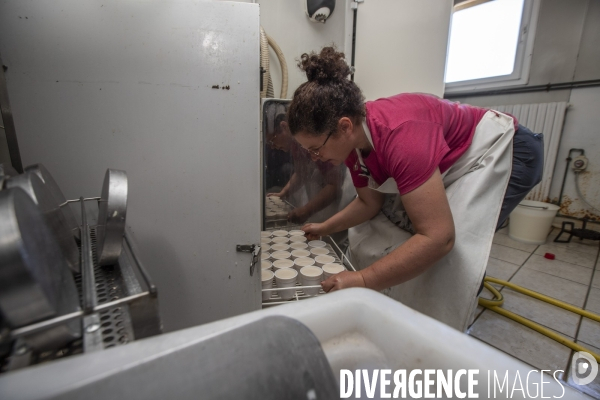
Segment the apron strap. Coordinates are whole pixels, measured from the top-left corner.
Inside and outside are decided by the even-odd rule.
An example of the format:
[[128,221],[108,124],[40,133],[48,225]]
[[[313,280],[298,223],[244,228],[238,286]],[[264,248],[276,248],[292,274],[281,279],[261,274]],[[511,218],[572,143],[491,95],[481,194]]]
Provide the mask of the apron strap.
[[[355,149],[359,162],[361,170],[361,175],[368,178],[371,176],[370,172],[364,163],[361,152],[359,149]],[[366,118],[362,122],[362,126],[364,130],[366,136],[373,149],[374,152],[375,150],[370,130],[366,122]]]
[[373,148],[373,150],[375,150],[375,146],[374,146],[371,133],[369,128],[366,122],[366,119],[362,121],[362,125],[366,136],[369,142]]
[[359,149],[355,149],[358,159],[360,165],[361,173],[358,175],[363,176],[369,178],[370,176],[370,172],[364,163],[364,161],[362,157],[361,152]]

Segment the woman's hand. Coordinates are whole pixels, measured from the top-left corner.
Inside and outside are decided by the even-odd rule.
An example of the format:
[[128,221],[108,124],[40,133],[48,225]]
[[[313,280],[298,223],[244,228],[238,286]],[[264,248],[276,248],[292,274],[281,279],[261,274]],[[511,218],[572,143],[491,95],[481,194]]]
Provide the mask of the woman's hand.
[[278,193],[269,193],[268,192],[267,197],[274,197],[285,198],[287,196],[287,192],[285,189]]
[[304,225],[301,229],[304,231],[306,236],[308,240],[316,240],[323,236],[327,235],[328,233],[325,229],[324,223],[311,223]]
[[325,293],[334,291],[351,287],[366,287],[364,280],[360,271],[355,272],[351,271],[345,271],[338,274],[332,276],[320,283]]

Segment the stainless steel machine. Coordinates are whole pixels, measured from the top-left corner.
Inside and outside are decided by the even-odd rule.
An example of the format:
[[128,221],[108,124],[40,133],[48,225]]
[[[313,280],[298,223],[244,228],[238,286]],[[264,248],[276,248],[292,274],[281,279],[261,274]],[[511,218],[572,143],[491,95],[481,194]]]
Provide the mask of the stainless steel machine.
[[[70,0],[21,2],[16,0],[2,3],[0,13],[0,52],[23,165],[42,163],[51,171],[67,198],[74,199],[81,195],[100,196],[98,183],[104,176],[106,166],[127,172],[129,183],[127,221],[148,270],[161,290],[160,314],[167,332],[260,309],[262,305],[259,273],[251,274],[262,227],[264,190],[275,187],[270,171],[261,171],[261,152],[268,159],[260,129],[259,4],[204,1],[169,1],[125,2],[110,0],[99,4]],[[341,185],[346,179],[342,169],[321,174],[305,157],[303,163],[296,162],[289,171],[302,171],[306,185],[287,201],[297,209],[301,209],[324,181],[337,183],[336,198],[310,218],[322,218],[341,205]],[[273,133],[274,118],[285,112],[288,101],[272,101],[265,111],[266,135]],[[311,173],[324,178],[314,187]],[[290,222],[299,226],[302,218]]]
[[[6,85],[23,165],[41,163],[54,173],[53,182],[66,194],[60,202],[86,196],[107,198],[119,186],[106,181],[119,178],[119,171],[127,171],[127,204],[101,200],[96,214],[94,200],[82,201],[88,213],[75,206],[74,211],[87,219],[91,227],[89,239],[68,214],[56,225],[73,232],[83,250],[83,260],[89,259],[88,247],[103,249],[94,255],[95,274],[80,277],[84,301],[68,314],[85,315],[81,344],[102,342],[114,346],[131,339],[132,335],[124,336],[121,322],[101,301],[128,303],[121,298],[142,295],[153,298],[156,286],[145,278],[151,274],[161,291],[160,311],[166,332],[261,309],[260,274],[252,273],[260,241],[263,189],[260,179],[271,179],[261,172],[261,150],[259,87],[260,80],[258,44],[259,16],[257,4],[195,1],[174,2],[157,0],[140,3],[108,1],[101,4],[62,0],[51,3],[10,1],[2,3],[0,13],[0,52],[5,68]],[[77,272],[79,253],[70,236],[64,243],[71,269]],[[125,287],[136,274],[146,289]],[[101,193],[97,184],[103,177],[106,165],[116,168],[107,175]],[[126,241],[106,235],[126,228]],[[99,291],[93,296],[89,276],[97,278]],[[86,340],[90,333],[102,332],[105,327],[107,337]],[[116,258],[121,269],[104,276]],[[134,272],[142,259],[149,272]],[[295,163],[295,171],[308,170],[308,164]],[[285,112],[286,102],[274,103]],[[296,210],[303,202],[290,202]],[[91,318],[91,310],[104,313]],[[130,251],[135,240],[137,251]],[[101,302],[93,306],[94,296]],[[145,335],[134,331],[137,338]]]
[[[83,353],[90,353],[128,343],[135,340],[159,334],[162,330],[158,308],[157,289],[141,262],[131,234],[125,226],[127,195],[127,178],[124,171],[107,170],[101,197],[66,200],[47,169],[41,163],[27,168],[25,173],[19,174],[14,171],[2,175],[3,184],[0,188],[0,267],[0,367],[0,373],[5,373],[53,360]],[[80,219],[74,216],[72,205],[79,207]]]
[[238,246],[259,245],[261,225],[259,18],[259,4],[186,0],[182,1],[152,0],[142,2],[57,0],[36,2],[8,1],[0,4],[0,51],[23,166],[42,162],[50,171],[68,199],[99,195],[106,167],[127,172],[129,186],[126,218],[142,259],[161,292],[160,314],[167,332],[262,308],[259,274],[250,275],[251,253],[236,250]]

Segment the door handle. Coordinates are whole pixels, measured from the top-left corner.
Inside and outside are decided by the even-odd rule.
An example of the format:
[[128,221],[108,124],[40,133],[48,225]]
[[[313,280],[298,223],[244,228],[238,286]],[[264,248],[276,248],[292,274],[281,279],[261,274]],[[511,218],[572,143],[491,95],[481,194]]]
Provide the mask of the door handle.
[[250,265],[250,276],[253,276],[254,270],[256,266],[256,265],[259,261],[259,257],[261,252],[261,246],[255,244],[247,245],[242,245],[238,244],[237,246],[236,244],[236,251],[241,252],[245,252],[252,253],[252,257]]

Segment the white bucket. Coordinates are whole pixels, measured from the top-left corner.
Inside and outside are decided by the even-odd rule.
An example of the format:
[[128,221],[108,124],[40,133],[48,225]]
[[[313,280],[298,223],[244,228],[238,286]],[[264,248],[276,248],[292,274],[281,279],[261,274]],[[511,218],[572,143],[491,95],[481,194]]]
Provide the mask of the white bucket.
[[537,201],[524,200],[516,207],[510,215],[509,232],[509,237],[518,241],[529,244],[544,244],[550,231],[553,220],[559,208],[557,205]]

